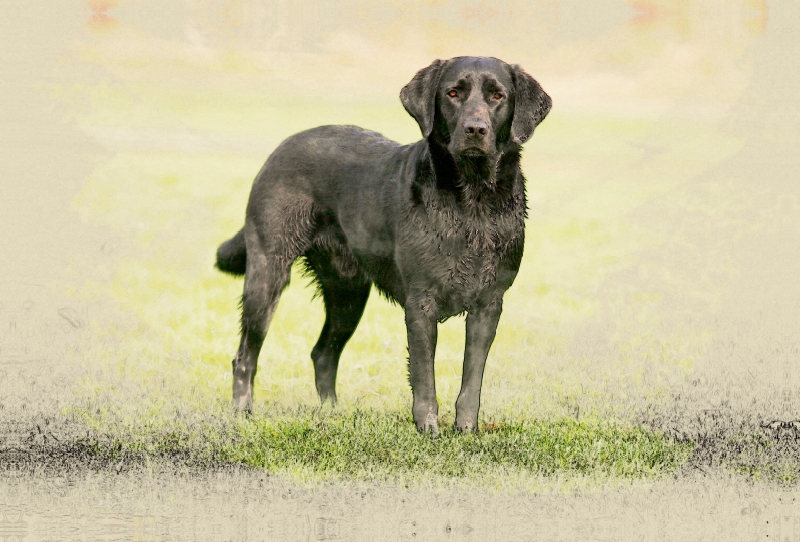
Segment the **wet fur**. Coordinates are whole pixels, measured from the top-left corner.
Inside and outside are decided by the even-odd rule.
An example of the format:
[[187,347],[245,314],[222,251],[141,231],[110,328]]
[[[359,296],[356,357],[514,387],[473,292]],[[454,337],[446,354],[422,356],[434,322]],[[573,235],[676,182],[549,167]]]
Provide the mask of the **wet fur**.
[[[438,432],[433,365],[437,323],[456,314],[468,313],[463,388],[458,400],[456,425],[463,430],[476,430],[481,378],[502,305],[502,295],[515,278],[522,257],[526,211],[524,180],[519,166],[521,145],[550,109],[550,99],[533,79],[518,68],[494,59],[464,57],[436,62],[419,72],[401,93],[402,103],[419,124],[425,139],[405,147],[354,126],[323,126],[290,137],[274,151],[254,181],[243,230],[218,248],[217,268],[236,275],[246,274],[242,308],[242,341],[234,362],[234,404],[249,410],[258,354],[280,293],[287,284],[293,260],[302,257],[308,275],[315,281],[326,308],[326,323],[312,354],[320,398],[335,400],[335,379],[340,353],[359,322],[371,285],[405,309],[409,346],[409,374],[414,396],[414,419],[420,431]],[[448,78],[469,83],[469,99],[450,100],[442,91]],[[471,118],[490,126],[487,136],[459,132]],[[496,81],[506,94],[504,103],[485,97],[488,81]]]

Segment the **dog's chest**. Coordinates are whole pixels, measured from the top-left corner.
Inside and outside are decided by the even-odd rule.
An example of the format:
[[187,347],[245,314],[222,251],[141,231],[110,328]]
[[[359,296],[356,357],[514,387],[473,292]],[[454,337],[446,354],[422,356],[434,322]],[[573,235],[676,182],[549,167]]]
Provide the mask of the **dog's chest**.
[[523,217],[517,213],[465,213],[451,206],[429,205],[413,214],[411,220],[413,242],[408,248],[416,265],[408,270],[418,284],[436,296],[447,312],[459,312],[467,308],[487,290],[496,284],[498,270],[511,249],[522,241]]

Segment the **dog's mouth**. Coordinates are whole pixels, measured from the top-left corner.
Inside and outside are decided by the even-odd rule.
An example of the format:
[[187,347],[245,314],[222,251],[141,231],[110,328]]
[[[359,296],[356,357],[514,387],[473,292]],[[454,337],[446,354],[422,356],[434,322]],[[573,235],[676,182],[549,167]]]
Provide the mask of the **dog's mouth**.
[[482,158],[480,157],[490,158],[494,155],[485,148],[477,145],[472,145],[461,149],[457,153],[458,156],[464,158]]
[[479,147],[469,147],[462,150],[459,154],[464,157],[474,157],[489,156],[489,154],[483,149]]

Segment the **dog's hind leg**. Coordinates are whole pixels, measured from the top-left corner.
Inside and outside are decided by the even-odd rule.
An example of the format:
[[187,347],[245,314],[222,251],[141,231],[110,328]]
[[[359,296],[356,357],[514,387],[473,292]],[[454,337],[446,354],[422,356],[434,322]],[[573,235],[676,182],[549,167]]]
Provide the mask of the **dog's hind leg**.
[[289,281],[290,266],[264,265],[257,269],[254,261],[262,258],[248,258],[244,290],[242,300],[241,339],[236,357],[233,361],[233,403],[238,410],[252,411],[253,387],[259,354],[281,293]]
[[[313,226],[310,208],[285,218],[279,228],[267,228],[263,225],[253,224],[246,225],[247,253],[244,291],[242,300],[241,339],[236,357],[233,361],[233,403],[237,409],[250,412],[252,408],[254,379],[256,374],[258,357],[281,293],[289,282],[292,263],[310,243]],[[266,238],[262,232],[273,233]]]
[[315,382],[318,393],[322,402],[329,401],[336,403],[335,383],[340,356],[346,344],[352,336],[362,316],[370,291],[371,283],[365,280],[357,273],[352,276],[343,276],[330,259],[323,256],[318,252],[313,251],[306,255],[308,266],[313,270],[320,287],[326,310],[326,319],[320,336],[311,354],[315,370]]

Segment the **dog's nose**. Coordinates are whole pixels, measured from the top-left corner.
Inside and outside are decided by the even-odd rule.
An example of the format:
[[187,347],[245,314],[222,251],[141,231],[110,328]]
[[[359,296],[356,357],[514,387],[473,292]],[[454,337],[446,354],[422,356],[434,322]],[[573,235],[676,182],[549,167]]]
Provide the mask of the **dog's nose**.
[[485,137],[488,132],[488,126],[486,122],[482,120],[467,120],[464,126],[465,132],[468,137],[482,138]]

